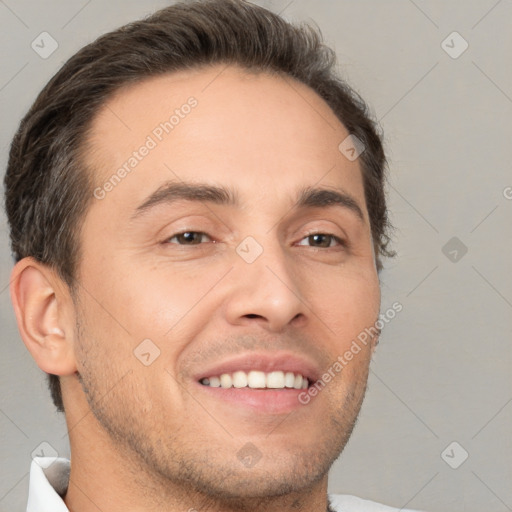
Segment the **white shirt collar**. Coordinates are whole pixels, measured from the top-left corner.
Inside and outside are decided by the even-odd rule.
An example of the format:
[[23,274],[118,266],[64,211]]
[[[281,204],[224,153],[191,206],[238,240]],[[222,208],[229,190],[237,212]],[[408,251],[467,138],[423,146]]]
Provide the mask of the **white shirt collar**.
[[29,492],[26,512],[70,512],[60,494],[65,495],[69,481],[70,467],[70,460],[58,457],[34,457],[32,461],[30,469]]

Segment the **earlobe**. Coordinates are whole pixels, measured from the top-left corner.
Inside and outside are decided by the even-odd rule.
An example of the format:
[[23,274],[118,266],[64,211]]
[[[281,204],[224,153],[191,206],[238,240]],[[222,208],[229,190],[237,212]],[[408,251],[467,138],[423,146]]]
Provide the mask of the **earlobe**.
[[66,291],[66,287],[53,270],[31,258],[24,258],[15,265],[11,275],[10,292],[19,331],[24,343],[39,367],[45,372],[56,375],[70,375],[76,371],[76,367],[73,348],[73,324],[70,318],[71,299]]

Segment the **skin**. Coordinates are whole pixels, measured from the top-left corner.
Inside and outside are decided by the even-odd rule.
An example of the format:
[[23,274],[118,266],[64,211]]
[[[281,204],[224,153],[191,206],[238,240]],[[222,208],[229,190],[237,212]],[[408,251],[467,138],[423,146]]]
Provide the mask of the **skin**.
[[[83,253],[77,276],[79,287],[75,301],[54,271],[28,257],[16,265],[10,290],[22,337],[41,370],[60,375],[72,456],[70,485],[64,501],[71,511],[184,511],[285,510],[326,511],[327,472],[349,438],[364,396],[370,361],[377,339],[367,345],[312,401],[285,414],[254,411],[207,395],[193,378],[203,366],[235,354],[283,350],[306,357],[325,372],[365,328],[374,324],[380,309],[380,291],[360,165],[345,158],[337,147],[349,134],[324,101],[309,88],[288,78],[252,73],[234,67],[216,66],[157,77],[122,89],[105,104],[93,121],[86,156],[96,186],[102,186],[153,130],[192,95],[199,104],[103,199],[93,199],[80,234]],[[240,198],[240,207],[195,200],[162,204],[131,221],[136,208],[153,192],[168,181],[200,182],[234,189]],[[345,207],[294,208],[298,188],[308,186],[343,190],[361,206],[363,220]],[[247,263],[235,249],[248,235],[254,238],[264,251],[253,263]],[[146,367],[133,352],[147,338],[160,350],[159,357]],[[242,447],[254,446],[261,457],[253,467],[244,466],[237,455]],[[332,234],[348,242],[346,247],[327,237],[327,248],[307,237],[311,231]],[[172,236],[185,230],[209,234],[195,245]]]

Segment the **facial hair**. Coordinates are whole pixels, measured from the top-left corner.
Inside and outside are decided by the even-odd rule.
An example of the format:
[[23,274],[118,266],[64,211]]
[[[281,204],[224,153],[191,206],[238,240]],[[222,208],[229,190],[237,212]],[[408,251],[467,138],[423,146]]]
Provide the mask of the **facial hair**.
[[[91,411],[130,471],[134,485],[138,485],[157,504],[176,494],[169,490],[179,488],[196,501],[200,497],[210,503],[223,503],[226,509],[241,510],[260,510],[270,500],[311,489],[326,476],[331,466],[341,453],[353,430],[365,395],[369,365],[361,363],[357,381],[347,385],[344,392],[340,386],[331,386],[321,391],[329,397],[329,416],[317,420],[324,425],[324,436],[316,440],[315,444],[297,451],[292,450],[282,451],[274,457],[272,453],[263,453],[271,463],[256,466],[248,473],[235,456],[229,456],[203,431],[204,438],[191,438],[185,423],[170,432],[166,428],[165,416],[151,403],[151,391],[144,381],[134,379],[129,370],[119,368],[115,363],[108,364],[108,357],[103,348],[108,339],[98,340],[77,313],[77,355],[80,371],[77,376]],[[293,413],[281,423],[293,420]],[[338,379],[344,379],[341,373]]]

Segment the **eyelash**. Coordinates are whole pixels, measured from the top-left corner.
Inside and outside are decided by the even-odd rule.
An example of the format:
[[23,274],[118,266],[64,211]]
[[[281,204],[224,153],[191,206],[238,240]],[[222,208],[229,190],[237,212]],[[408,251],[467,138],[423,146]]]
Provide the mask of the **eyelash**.
[[[307,238],[312,237],[316,235],[322,235],[327,236],[334,240],[342,247],[346,248],[348,245],[346,241],[333,234],[320,231],[315,231],[308,234],[301,239],[301,241]],[[171,240],[182,235],[193,233],[196,234],[205,235],[211,239],[211,238],[207,233],[198,231],[191,231],[184,231],[175,234],[166,240],[165,243],[171,244],[170,240]],[[203,244],[174,244],[179,245],[184,247],[188,246],[192,247]],[[313,248],[320,249],[332,249],[332,246],[326,247],[316,247],[312,246]],[[216,243],[213,240],[212,243]]]

